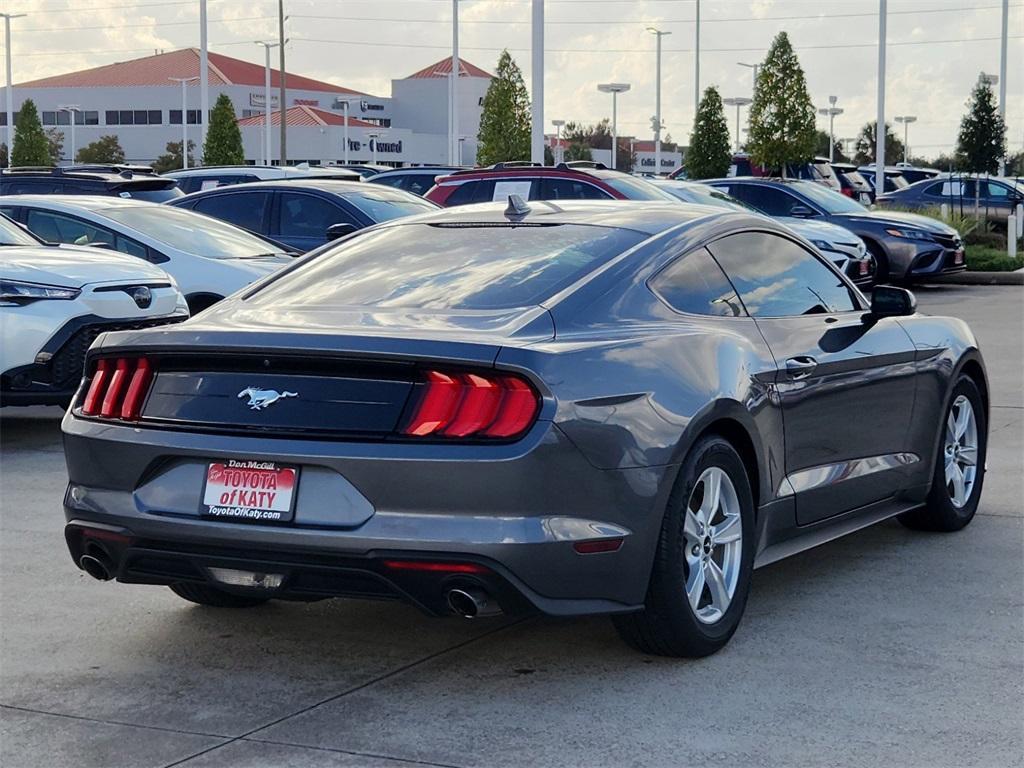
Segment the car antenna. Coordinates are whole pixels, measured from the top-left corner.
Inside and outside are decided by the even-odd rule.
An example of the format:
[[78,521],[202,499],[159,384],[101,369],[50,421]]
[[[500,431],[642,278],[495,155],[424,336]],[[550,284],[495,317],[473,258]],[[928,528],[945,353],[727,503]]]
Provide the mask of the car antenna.
[[519,194],[510,194],[508,197],[508,204],[504,212],[505,217],[511,219],[523,217],[529,213],[531,209]]

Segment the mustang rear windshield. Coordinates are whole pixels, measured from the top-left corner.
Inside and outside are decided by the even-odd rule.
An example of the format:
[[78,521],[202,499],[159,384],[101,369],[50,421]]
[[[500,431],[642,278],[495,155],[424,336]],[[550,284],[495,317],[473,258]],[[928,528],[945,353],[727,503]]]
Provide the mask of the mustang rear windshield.
[[500,225],[453,226],[426,224],[400,225],[358,235],[272,282],[250,299],[257,305],[369,306],[426,309],[497,309],[537,305],[608,260],[641,242],[647,235],[631,230],[583,225],[504,226]]

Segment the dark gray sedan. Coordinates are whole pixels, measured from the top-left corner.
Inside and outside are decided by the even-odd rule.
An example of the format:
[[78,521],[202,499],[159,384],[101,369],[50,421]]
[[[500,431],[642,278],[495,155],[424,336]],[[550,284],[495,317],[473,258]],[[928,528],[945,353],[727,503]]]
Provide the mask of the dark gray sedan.
[[408,600],[431,614],[610,613],[625,640],[648,653],[701,656],[723,647],[740,623],[754,568],[895,515],[912,528],[955,532],[970,522],[980,501],[985,466],[988,390],[981,354],[964,322],[916,315],[913,296],[901,288],[876,288],[871,305],[831,263],[783,227],[758,215],[652,202],[539,202],[468,206],[382,224],[327,246],[178,327],[103,335],[89,353],[86,376],[63,425],[70,482],[64,501],[67,543],[75,563],[97,579],[168,586],[184,599],[213,606],[255,606],[270,599],[312,600],[336,596]]
[[1012,178],[978,177],[961,174],[943,174],[935,178],[915,183],[898,190],[890,191],[876,197],[877,206],[884,209],[895,208],[923,210],[936,209],[945,204],[953,211],[960,214],[972,215],[975,210],[998,226],[1005,228],[1007,216],[1015,212],[1016,206],[1024,202],[1024,186]]

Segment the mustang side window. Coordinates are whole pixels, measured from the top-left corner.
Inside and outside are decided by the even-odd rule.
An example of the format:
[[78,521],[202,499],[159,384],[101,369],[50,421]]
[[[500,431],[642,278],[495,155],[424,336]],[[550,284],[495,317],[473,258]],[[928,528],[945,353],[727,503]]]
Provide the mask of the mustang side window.
[[756,317],[780,317],[822,313],[834,313],[856,310],[858,306],[844,280],[816,256],[789,239],[765,232],[749,232],[726,236],[710,244],[708,249],[728,276],[750,314]]
[[724,274],[707,250],[700,248],[678,259],[659,272],[650,282],[650,288],[672,308],[682,313],[718,316],[741,316],[745,314],[737,295]]

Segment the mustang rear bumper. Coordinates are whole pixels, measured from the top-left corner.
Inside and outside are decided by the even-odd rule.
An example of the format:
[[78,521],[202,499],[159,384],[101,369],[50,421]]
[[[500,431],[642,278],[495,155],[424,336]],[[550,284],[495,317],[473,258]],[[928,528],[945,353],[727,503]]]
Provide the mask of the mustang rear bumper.
[[[506,445],[456,445],[340,442],[190,433],[105,424],[79,418],[69,411],[63,426],[70,483],[64,501],[69,549],[77,563],[89,544],[102,550],[118,580],[139,583],[210,580],[210,566],[285,575],[276,596],[301,599],[346,595],[411,601],[430,613],[445,613],[444,593],[454,584],[478,583],[509,613],[533,608],[554,615],[636,610],[643,602],[673,467],[597,470],[551,422],[538,422],[522,440]],[[271,524],[214,520],[198,515],[207,462],[231,458],[276,461],[301,466],[293,523]],[[396,559],[478,563],[487,570],[471,574],[388,569],[383,561]],[[621,539],[616,551],[580,554],[575,543]]]

